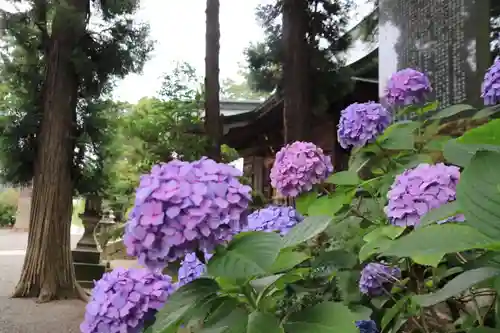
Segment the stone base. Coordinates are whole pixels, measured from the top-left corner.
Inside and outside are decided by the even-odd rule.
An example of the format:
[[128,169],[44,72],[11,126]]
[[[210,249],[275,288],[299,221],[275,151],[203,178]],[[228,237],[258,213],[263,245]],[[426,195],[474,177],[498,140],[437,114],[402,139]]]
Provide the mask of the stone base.
[[74,262],[77,263],[100,264],[101,255],[99,251],[95,249],[86,249],[76,248],[76,249],[72,251],[72,257]]
[[87,263],[75,262],[73,263],[75,271],[76,279],[80,284],[84,284],[96,280],[96,281],[101,279],[106,270],[106,266],[102,264],[93,264]]

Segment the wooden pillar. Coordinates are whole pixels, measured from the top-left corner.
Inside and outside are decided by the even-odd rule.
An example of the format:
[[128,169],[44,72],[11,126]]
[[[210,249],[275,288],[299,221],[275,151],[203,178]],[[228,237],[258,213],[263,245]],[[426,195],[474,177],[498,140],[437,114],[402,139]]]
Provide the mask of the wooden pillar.
[[254,190],[260,193],[264,193],[264,189],[265,179],[264,181],[265,174],[264,157],[259,156],[256,156],[252,157],[252,186]]

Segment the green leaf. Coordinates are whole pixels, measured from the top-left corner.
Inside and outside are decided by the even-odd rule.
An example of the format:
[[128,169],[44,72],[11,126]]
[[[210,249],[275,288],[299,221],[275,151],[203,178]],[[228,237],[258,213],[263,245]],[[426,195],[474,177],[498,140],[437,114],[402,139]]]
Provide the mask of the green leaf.
[[374,240],[363,245],[359,252],[359,261],[362,262],[369,258],[375,254],[383,253],[389,248],[390,248],[393,241],[387,237],[382,236],[375,239]]
[[240,234],[229,243],[225,252],[221,253],[217,252],[215,254],[208,263],[208,273],[213,276],[220,277],[227,277],[233,279],[245,279],[265,274],[269,272],[279,253],[282,246],[282,239],[277,233],[259,232],[250,232]]
[[458,252],[474,249],[479,249],[488,248],[498,243],[484,235],[469,225],[463,224],[447,223],[439,225],[437,224],[421,228],[417,228],[410,233],[391,242],[393,243],[383,253],[384,255],[402,257],[424,256],[437,255]]
[[283,240],[283,248],[292,247],[300,244],[316,236],[325,230],[331,222],[333,218],[329,216],[313,216],[307,217],[303,221],[292,228],[285,236]]
[[414,262],[418,264],[427,266],[436,267],[436,269],[444,256],[444,254],[439,253],[437,254],[412,256],[411,258]]
[[382,331],[385,331],[386,328],[394,318],[398,317],[397,316],[408,302],[408,298],[407,296],[398,300],[392,307],[386,311],[382,319],[381,324]]
[[496,146],[500,146],[500,119],[496,119],[490,121],[487,123],[475,128],[473,128],[465,132],[461,137],[457,138],[457,142],[463,144],[483,144]]
[[500,192],[498,187],[500,184],[500,173],[498,170],[500,163],[500,154],[492,152],[480,151],[475,155],[466,169],[462,172],[460,181],[457,187],[457,199],[464,214],[468,224],[472,226],[481,232],[495,239],[500,240]]
[[320,197],[310,204],[308,211],[308,216],[333,216],[347,203],[348,199],[348,194],[344,192],[335,192],[327,196]]
[[457,276],[450,281],[441,289],[433,293],[413,296],[413,300],[421,306],[426,307],[435,305],[457,295],[481,282],[495,277],[500,275],[500,268],[482,267],[480,268],[467,271]]
[[[221,311],[218,316],[219,320],[210,320],[211,325],[205,324],[205,329],[215,330],[216,329],[227,329],[222,332],[227,333],[246,333],[247,326],[248,320],[248,312],[243,309],[234,307],[224,316],[219,316],[223,313]],[[224,308],[225,311],[229,310],[228,308]],[[206,332],[202,331],[204,333]]]
[[273,284],[285,274],[274,274],[276,275],[272,275],[257,279],[250,281],[250,285],[259,293],[266,289]]
[[303,193],[298,197],[296,198],[295,203],[295,204],[297,211],[303,215],[305,215],[308,213],[309,207],[317,198],[317,193],[312,191],[310,192]]
[[466,111],[472,110],[476,109],[475,108],[469,105],[463,104],[456,104],[438,111],[436,114],[431,117],[431,119],[441,119],[450,117]]
[[460,143],[456,138],[445,143],[443,153],[443,155],[448,162],[462,167],[466,167],[476,152],[481,150],[486,151],[500,152],[500,146],[485,144],[478,144]]
[[247,333],[284,333],[283,327],[281,325],[277,317],[269,313],[254,312],[249,315],[248,320]]
[[204,305],[204,301],[211,298],[216,297],[217,293],[220,289],[219,286],[215,280],[201,277],[183,286],[170,296],[169,300],[161,310],[156,315],[156,320],[152,328],[152,333],[161,333],[166,331],[171,328],[176,326],[180,320],[186,317],[189,313],[197,310],[197,307]]
[[438,101],[434,101],[432,102],[427,103],[422,107],[417,109],[417,114],[422,115],[437,110],[439,105]]
[[358,185],[361,181],[361,180],[356,172],[352,171],[341,171],[333,174],[325,181],[326,183],[340,185]]
[[498,333],[498,327],[497,329],[485,327],[475,327],[477,328],[473,328],[467,333]]
[[377,140],[382,148],[390,150],[413,150],[415,144],[414,131],[421,126],[420,122],[409,121],[411,122],[402,122],[396,123],[388,127],[382,136],[380,136]]
[[363,240],[368,243],[373,241],[382,236],[384,236],[391,239],[395,239],[397,238],[402,234],[403,234],[406,229],[405,227],[396,226],[390,225],[386,225],[388,226],[382,226],[375,229],[363,237]]
[[346,269],[350,269],[354,267],[357,263],[357,258],[355,254],[344,250],[333,250],[320,253],[312,263],[312,267],[313,269],[326,266],[339,270]]
[[284,325],[287,333],[302,333],[306,332],[311,333],[359,333],[359,329],[355,325],[355,321],[360,320],[367,320],[368,318],[358,313],[352,312],[348,307],[341,303],[329,302],[324,302],[314,306],[306,308],[300,312],[292,313]]
[[440,207],[431,210],[424,215],[421,220],[419,227],[422,227],[431,224],[446,220],[447,219],[458,214],[460,210],[459,205],[457,201],[453,201],[442,205]]
[[309,256],[302,252],[293,251],[288,249],[284,249],[286,250],[281,251],[269,271],[275,273],[288,270],[296,266],[309,258]]
[[423,151],[431,152],[434,151],[443,151],[444,149],[445,144],[453,138],[449,136],[439,136],[427,142],[423,148]]
[[490,117],[500,111],[500,105],[494,105],[496,106],[487,107],[480,110],[471,118],[474,120]]

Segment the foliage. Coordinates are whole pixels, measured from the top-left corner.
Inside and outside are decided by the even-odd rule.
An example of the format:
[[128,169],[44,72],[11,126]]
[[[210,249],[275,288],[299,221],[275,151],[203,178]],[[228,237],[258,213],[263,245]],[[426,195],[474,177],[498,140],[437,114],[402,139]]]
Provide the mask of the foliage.
[[[342,67],[343,60],[340,54],[348,48],[349,39],[345,31],[349,11],[352,1],[308,0],[308,8],[307,17],[309,29],[307,39],[309,46],[309,57],[311,65],[311,82],[315,82],[313,90],[317,103],[329,98],[331,91],[336,91],[338,95],[350,88],[349,76],[344,72],[348,70]],[[251,44],[246,51],[246,56],[248,64],[248,81],[250,86],[257,91],[271,92],[282,87],[282,67],[284,60],[283,30],[280,18],[283,0],[276,0],[268,4],[257,7],[257,18],[264,30],[264,41]]]
[[[78,80],[78,90],[74,118],[74,128],[68,129],[74,139],[73,176],[77,193],[82,194],[99,191],[102,186],[103,161],[107,144],[109,122],[116,114],[115,104],[105,99],[112,89],[116,79],[122,78],[131,72],[140,72],[152,48],[152,43],[148,38],[149,29],[147,25],[138,24],[132,20],[138,5],[138,0],[126,0],[117,5],[104,1],[96,3],[92,14],[92,21],[98,24],[88,24],[84,35],[73,52],[73,62]],[[58,6],[56,2],[42,3],[31,1],[11,12],[2,11],[4,32],[2,36],[2,67],[0,73],[2,80],[2,115],[0,121],[0,154],[3,178],[14,184],[26,184],[32,180],[35,157],[38,149],[38,136],[43,109],[43,86],[45,81],[46,57],[49,45],[53,14]]]
[[15,224],[19,194],[17,190],[10,188],[5,188],[0,193],[0,227],[11,226]]
[[[453,116],[471,110],[471,106],[454,106],[439,110],[434,102],[418,108],[410,106],[417,115],[416,119],[391,125],[372,142],[356,148],[353,152],[349,169],[332,175],[326,181],[309,192],[302,193],[296,200],[297,208],[307,217],[284,235],[253,231],[239,234],[225,246],[218,247],[207,263],[207,274],[183,286],[175,292],[158,315],[150,332],[172,332],[181,324],[196,332],[257,332],[263,329],[279,332],[360,332],[354,323],[359,320],[375,320],[382,332],[480,332],[499,328],[496,299],[500,269],[497,262],[500,239],[500,229],[497,224],[500,211],[500,178],[495,170],[500,160],[500,141],[495,139],[500,128],[500,121],[492,120],[455,138],[439,135],[439,128]],[[444,161],[464,167],[456,193],[456,200],[433,209],[428,207],[423,211],[416,227],[392,225],[385,212],[388,192],[396,177],[404,171],[424,163],[432,164]],[[362,267],[371,262],[382,262],[401,271],[401,276],[380,281],[383,293],[370,297],[361,294],[357,285]],[[497,105],[487,111],[479,110],[474,117],[488,117],[500,110]],[[467,222],[453,222],[457,214],[464,214]],[[408,113],[408,108],[401,108],[398,113]],[[376,269],[371,268],[370,274],[376,274]]]

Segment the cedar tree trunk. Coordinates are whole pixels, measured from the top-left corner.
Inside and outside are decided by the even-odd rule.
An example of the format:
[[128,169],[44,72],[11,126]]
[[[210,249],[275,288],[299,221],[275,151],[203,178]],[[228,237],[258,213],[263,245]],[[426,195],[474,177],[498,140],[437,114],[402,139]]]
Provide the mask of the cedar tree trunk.
[[220,91],[219,76],[220,33],[219,12],[220,5],[219,0],[207,0],[206,15],[206,46],[205,69],[205,130],[210,140],[210,146],[208,156],[216,161],[220,161],[221,157],[220,147],[221,145],[222,130],[220,114],[220,106],[219,95]]
[[85,31],[88,6],[88,0],[68,0],[65,4],[57,7],[52,27],[52,34],[48,41],[46,59],[47,63],[44,87],[44,111],[42,120],[35,166],[28,247],[21,275],[13,297],[38,297],[38,302],[47,302],[55,299],[76,298],[84,298],[84,294],[76,282],[72,259],[70,241],[70,232],[72,209],[73,183],[71,175],[74,144],[73,129],[78,83],[78,79],[72,59],[73,50]]
[[284,53],[283,78],[284,96],[284,107],[283,114],[285,143],[290,143],[296,141],[309,140],[311,121],[311,100],[310,91],[311,87],[310,76],[310,65],[307,39],[308,23],[307,6],[309,1],[305,0],[283,0],[283,31]]

